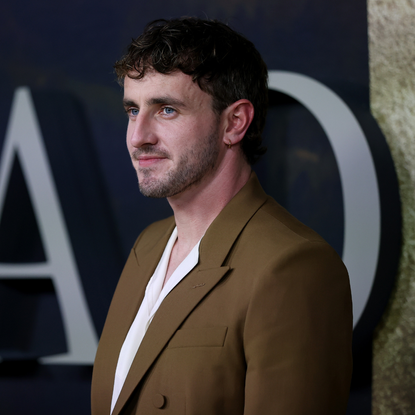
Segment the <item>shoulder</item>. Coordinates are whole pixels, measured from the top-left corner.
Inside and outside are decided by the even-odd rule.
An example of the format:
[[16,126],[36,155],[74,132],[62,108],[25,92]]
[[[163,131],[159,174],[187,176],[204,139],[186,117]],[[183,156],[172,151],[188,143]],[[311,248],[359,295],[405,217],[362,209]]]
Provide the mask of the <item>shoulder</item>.
[[338,257],[333,248],[316,232],[298,220],[272,198],[268,197],[266,201],[250,220],[246,225],[240,237],[244,240],[253,242],[250,244],[258,246],[258,250],[265,251],[274,257],[278,251],[278,255],[286,255],[291,252],[295,253],[306,250],[318,251],[330,256]]
[[286,284],[293,287],[301,285],[314,287],[311,292],[324,285],[335,285],[340,284],[346,291],[350,289],[348,275],[346,268],[337,252],[318,234],[295,218],[270,197],[266,201],[245,226],[233,248],[229,258],[229,264],[232,268],[242,270],[243,279],[246,275],[247,282],[252,288],[256,285],[263,285],[265,280],[275,285],[279,289]]
[[[343,316],[349,328],[351,315],[351,300],[350,287],[347,269],[339,255],[321,236],[294,217],[270,197],[269,197],[247,224],[239,239],[231,256],[229,264],[236,272],[238,268],[241,279],[245,278],[251,294],[251,301],[257,301],[262,302],[267,297],[270,304],[279,304],[286,301],[291,304],[313,304],[312,308],[326,312],[340,308],[339,313]],[[261,305],[257,303],[255,309]]]

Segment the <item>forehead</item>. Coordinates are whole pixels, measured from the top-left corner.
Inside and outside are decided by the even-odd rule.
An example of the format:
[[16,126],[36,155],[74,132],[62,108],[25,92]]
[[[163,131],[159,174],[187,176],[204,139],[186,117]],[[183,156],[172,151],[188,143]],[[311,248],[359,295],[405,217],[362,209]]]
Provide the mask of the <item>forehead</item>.
[[[191,76],[184,74],[183,72],[177,71],[170,74],[164,74],[154,71],[150,71],[141,79],[136,79],[126,76],[124,80],[124,98],[134,100],[147,100],[162,97],[170,97],[184,102],[183,103],[195,105],[196,104],[212,104],[212,97],[208,94],[200,89],[199,85],[192,80]],[[134,72],[130,75],[134,76]]]

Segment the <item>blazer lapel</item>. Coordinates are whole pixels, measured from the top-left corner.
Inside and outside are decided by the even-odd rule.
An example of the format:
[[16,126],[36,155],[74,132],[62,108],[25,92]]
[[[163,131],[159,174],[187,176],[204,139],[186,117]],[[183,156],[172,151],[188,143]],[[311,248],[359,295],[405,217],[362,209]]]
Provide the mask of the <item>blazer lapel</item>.
[[208,270],[200,270],[196,268],[179,283],[169,294],[164,300],[157,311],[144,337],[135,357],[114,410],[113,414],[118,415],[132,393],[144,376],[150,367],[157,358],[182,323],[197,305],[213,288],[222,278],[230,268],[226,266]]
[[[209,293],[224,276],[230,268],[226,264],[226,260],[236,240],[246,224],[259,208],[265,203],[267,196],[260,186],[255,174],[253,172],[248,182],[234,198],[226,206],[210,226],[202,240],[200,247],[199,263],[170,293],[164,300],[157,311],[150,325],[137,353],[113,411],[113,415],[118,415],[132,393],[177,330],[186,318],[203,298]],[[123,342],[129,327],[139,307],[137,307],[127,328],[123,330],[122,340]],[[145,268],[151,268],[153,272],[161,255],[162,249],[156,263]],[[163,250],[167,242],[168,237],[164,242]],[[173,228],[170,229],[169,237]]]
[[[138,251],[132,250],[132,258],[128,261],[123,273],[123,280],[118,293],[118,287],[113,299],[117,296],[118,301],[114,301],[117,307],[116,311],[109,313],[116,316],[111,332],[117,331],[117,337],[120,341],[120,348],[137,313],[144,296],[147,284],[153,273],[160,259],[169,238],[174,228],[175,224],[171,217],[170,224],[160,238],[160,234],[153,238],[149,238],[148,243]],[[118,360],[118,354],[115,359]]]
[[171,217],[160,238],[160,233],[155,237],[150,237],[148,242],[142,249],[137,252],[133,249],[128,259],[113,298],[102,335],[101,343],[106,345],[105,351],[98,348],[95,367],[101,371],[94,373],[94,377],[100,386],[96,388],[102,391],[99,404],[102,409],[96,413],[108,413],[110,408],[115,371],[120,350],[130,327],[135,317],[143,298],[147,284],[157,265],[175,225],[174,221]]
[[253,171],[250,178],[246,184],[225,207],[211,224],[201,242],[200,249],[200,266],[204,269],[216,267],[224,264],[226,259],[239,235],[252,217],[265,202],[268,197],[261,187],[256,175]]

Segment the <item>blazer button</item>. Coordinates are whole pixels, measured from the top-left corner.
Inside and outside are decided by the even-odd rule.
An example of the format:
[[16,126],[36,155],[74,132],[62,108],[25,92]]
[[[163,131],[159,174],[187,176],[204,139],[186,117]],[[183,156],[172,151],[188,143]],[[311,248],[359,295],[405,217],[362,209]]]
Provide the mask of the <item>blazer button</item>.
[[165,406],[166,402],[166,397],[161,394],[155,394],[153,398],[153,404],[156,408],[161,409]]

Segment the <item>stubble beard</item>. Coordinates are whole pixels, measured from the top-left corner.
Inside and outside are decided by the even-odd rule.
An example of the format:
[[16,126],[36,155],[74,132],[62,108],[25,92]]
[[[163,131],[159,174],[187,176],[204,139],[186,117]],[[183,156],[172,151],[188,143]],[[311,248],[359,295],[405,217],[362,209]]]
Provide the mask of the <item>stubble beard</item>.
[[[157,198],[172,197],[201,182],[204,177],[215,169],[219,153],[218,140],[218,132],[216,128],[213,132],[202,140],[196,145],[189,149],[186,153],[182,154],[176,166],[172,169],[168,170],[162,178],[157,178],[153,177],[153,167],[143,168],[138,167],[143,179],[139,179],[139,188],[141,193],[145,196],[153,198]],[[152,154],[152,148],[142,151],[147,153]],[[154,151],[157,155],[161,152]],[[165,152],[164,156],[169,156]]]

